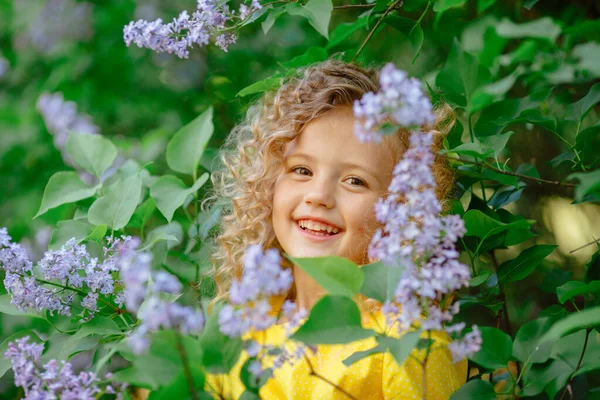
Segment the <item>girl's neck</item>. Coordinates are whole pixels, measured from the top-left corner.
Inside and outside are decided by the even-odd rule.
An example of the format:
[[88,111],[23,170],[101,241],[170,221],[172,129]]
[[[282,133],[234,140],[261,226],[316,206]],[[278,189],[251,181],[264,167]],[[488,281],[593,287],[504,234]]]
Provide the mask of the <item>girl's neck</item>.
[[301,269],[294,265],[293,268],[295,290],[296,292],[296,299],[295,301],[300,308],[304,308],[310,310],[319,299],[326,294],[326,293],[316,281]]

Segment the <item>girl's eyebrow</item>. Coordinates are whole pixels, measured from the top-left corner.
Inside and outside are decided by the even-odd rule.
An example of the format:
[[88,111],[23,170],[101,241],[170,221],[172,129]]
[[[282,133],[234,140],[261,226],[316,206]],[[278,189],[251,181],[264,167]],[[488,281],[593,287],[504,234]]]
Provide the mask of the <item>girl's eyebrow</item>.
[[[364,165],[354,163],[350,162],[346,162],[342,163],[343,167],[360,169],[367,173],[378,180],[379,181],[378,175],[373,172],[370,168]],[[291,155],[287,158],[295,158],[293,157],[303,158],[309,161],[314,162],[315,162],[315,158],[313,156],[303,153],[298,152]]]

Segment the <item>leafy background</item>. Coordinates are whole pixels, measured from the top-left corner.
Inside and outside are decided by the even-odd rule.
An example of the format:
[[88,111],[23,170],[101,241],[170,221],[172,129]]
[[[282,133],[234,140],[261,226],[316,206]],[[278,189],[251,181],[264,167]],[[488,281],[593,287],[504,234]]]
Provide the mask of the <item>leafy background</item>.
[[[463,318],[491,328],[482,332],[494,346],[472,360],[473,372],[506,374],[506,367],[518,376],[515,361],[525,362],[538,336],[557,319],[597,304],[598,287],[587,287],[600,278],[597,248],[594,244],[574,251],[598,237],[599,137],[597,102],[600,98],[600,11],[597,2],[458,0],[405,0],[402,9],[389,15],[358,57],[365,63],[390,62],[429,83],[433,100],[441,96],[457,110],[458,122],[448,138],[448,157],[465,159],[452,162],[460,175],[453,210],[464,214],[469,232],[463,244],[464,261],[472,264],[475,275],[471,290],[463,295]],[[142,1],[112,0],[90,3],[62,0],[23,2],[17,0],[0,2],[0,51],[8,66],[0,79],[0,226],[6,226],[13,238],[26,244],[40,257],[59,222],[73,218],[76,208],[90,207],[90,200],[58,206],[35,219],[47,182],[56,172],[73,170],[65,164],[35,104],[43,92],[60,93],[77,104],[78,111],[89,114],[103,136],[111,140],[124,158],[135,160],[153,176],[170,173],[165,155],[167,144],[179,130],[212,106],[215,129],[201,160],[202,170],[218,169],[217,154],[230,129],[240,121],[249,103],[281,76],[300,66],[337,54],[350,61],[388,4],[379,0],[370,8],[334,8],[326,38],[305,17],[282,14],[265,35],[263,18],[241,29],[239,41],[225,53],[212,45],[192,51],[188,60],[123,45],[122,27],[136,18],[169,20],[184,9],[193,10],[194,1]],[[522,395],[554,397],[571,377],[581,350],[586,328],[561,341],[547,358],[541,357],[530,373],[548,377]],[[0,341],[24,329],[52,330],[48,320],[7,313],[1,314]],[[586,393],[599,382],[592,364],[598,352],[598,331],[591,330],[590,350],[582,365],[590,369],[571,381],[576,394]],[[205,269],[209,248],[202,243],[192,254]],[[148,227],[166,226],[167,220],[156,210],[147,222]],[[186,231],[192,226],[181,208],[172,217]],[[6,397],[15,394],[9,373],[1,381]],[[472,390],[488,390],[484,383],[474,383],[465,390]],[[189,188],[195,180],[190,176],[179,176]],[[207,279],[203,292],[210,294],[213,286]],[[360,4],[335,0],[334,6]],[[132,226],[127,233],[138,234],[140,229]],[[73,13],[84,3],[86,12]],[[535,181],[539,178],[567,185]],[[85,365],[85,350],[80,357]],[[172,255],[183,249],[175,247]]]

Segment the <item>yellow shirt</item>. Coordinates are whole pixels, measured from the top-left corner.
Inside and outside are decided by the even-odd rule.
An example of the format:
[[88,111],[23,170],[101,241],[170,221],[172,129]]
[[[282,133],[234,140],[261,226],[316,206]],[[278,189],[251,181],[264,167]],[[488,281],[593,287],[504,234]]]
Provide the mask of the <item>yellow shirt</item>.
[[[347,367],[341,362],[356,352],[372,349],[377,343],[374,337],[342,345],[319,345],[317,353],[307,351],[309,359],[316,373],[360,400],[380,400],[384,399],[405,400],[422,399],[423,376],[421,363],[411,357],[407,358],[403,366],[399,366],[389,352],[374,354]],[[316,376],[311,376],[309,363],[303,357],[292,365],[288,364],[277,370],[259,391],[260,398],[266,400],[349,400],[347,396],[335,387]],[[426,366],[426,400],[445,400],[466,381],[467,369],[467,360],[453,364],[451,355],[447,347],[449,336],[442,332],[435,332],[431,335],[435,342],[430,352]],[[248,356],[244,351],[235,366],[228,375],[207,375],[206,380],[224,399],[239,399],[245,388],[239,377],[240,370]],[[248,335],[243,339],[254,339],[260,343],[273,344],[281,344],[285,336],[284,325],[275,325],[266,331]],[[381,313],[376,313],[377,322],[363,315],[363,326],[381,332],[386,323]],[[425,350],[413,350],[412,355],[420,360],[424,358]],[[293,344],[286,344],[286,348],[293,349]],[[388,329],[388,334],[398,337]]]

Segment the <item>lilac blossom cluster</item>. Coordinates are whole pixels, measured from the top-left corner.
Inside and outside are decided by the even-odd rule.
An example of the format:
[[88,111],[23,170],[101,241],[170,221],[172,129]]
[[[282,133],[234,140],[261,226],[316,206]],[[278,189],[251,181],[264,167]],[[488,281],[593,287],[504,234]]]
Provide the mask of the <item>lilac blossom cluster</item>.
[[[395,291],[394,299],[384,305],[383,310],[390,324],[398,323],[398,330],[404,330],[419,327],[423,330],[445,330],[450,333],[461,333],[465,324],[449,325],[459,310],[459,303],[446,307],[440,307],[446,297],[456,291],[469,285],[470,273],[468,267],[458,261],[459,254],[454,243],[465,234],[464,221],[457,215],[440,216],[442,209],[435,192],[436,184],[432,171],[434,156],[432,149],[434,132],[411,131],[410,146],[394,169],[386,198],[380,198],[375,206],[376,219],[385,226],[375,232],[369,247],[369,258],[378,259],[391,268],[402,268],[401,277]],[[361,139],[378,137],[379,125],[391,118],[398,128],[409,128],[434,121],[431,104],[421,91],[417,80],[408,80],[404,72],[396,70],[392,64],[387,64],[380,74],[381,92],[377,94],[368,93],[355,107],[355,114],[359,119],[356,135]],[[460,340],[455,341],[450,348],[456,361],[479,350],[481,343],[480,331],[474,326],[473,331]]]
[[[84,296],[80,304],[84,311],[83,315],[84,319],[90,319],[98,310],[99,295],[110,296],[115,294],[117,264],[118,256],[132,239],[128,237],[117,239],[108,238],[108,247],[104,247],[104,260],[100,262],[89,254],[85,245],[78,245],[74,239],[69,240],[59,251],[47,251],[37,265],[40,277],[34,274],[33,264],[22,246],[12,242],[5,228],[0,228],[0,265],[6,272],[4,284],[11,297],[11,303],[21,310],[29,309],[46,310],[64,315],[71,315],[73,302],[77,295]],[[115,301],[119,302],[120,294],[117,293]]]
[[189,54],[188,48],[192,48],[194,44],[201,46],[207,45],[211,37],[215,38],[215,44],[226,52],[229,45],[235,43],[237,39],[236,33],[229,33],[235,26],[226,27],[228,22],[238,18],[242,21],[246,20],[253,12],[263,8],[257,0],[252,0],[250,7],[244,4],[240,5],[239,13],[236,17],[234,10],[230,10],[228,5],[224,2],[219,2],[215,0],[197,0],[197,10],[193,12],[191,16],[184,10],[170,23],[166,24],[160,19],[150,22],[144,20],[132,21],[124,28],[124,40],[127,46],[134,42],[140,48],[144,47],[159,52],[173,53],[182,58],[188,58]]
[[[273,308],[269,299],[273,296],[279,296],[287,294],[293,282],[291,270],[281,268],[281,258],[277,249],[268,249],[264,254],[261,245],[252,245],[246,251],[243,262],[243,271],[241,279],[232,281],[230,290],[229,303],[220,310],[219,317],[220,331],[231,337],[240,337],[251,331],[265,331],[277,322],[277,313]],[[297,343],[290,348],[261,344],[250,339],[246,343],[246,351],[250,357],[256,357],[249,366],[249,371],[256,377],[269,375],[276,369],[287,363],[293,363],[304,355],[306,347]],[[290,301],[285,301],[280,311],[287,321],[285,325],[285,336],[289,337],[307,316],[307,311],[302,308],[298,310],[296,304]]]
[[[95,373],[83,371],[74,375],[71,363],[63,361],[60,365],[54,358],[42,366],[40,359],[44,348],[43,344],[29,343],[29,336],[24,337],[9,343],[5,356],[11,362],[14,373],[15,385],[22,388],[26,399],[55,399],[68,400],[91,399],[99,398],[102,394],[111,394],[116,395],[116,399],[122,399],[124,390],[128,384],[114,384],[102,382]],[[104,376],[104,380],[108,380],[113,377],[108,373]]]
[[[99,128],[93,124],[90,116],[86,114],[78,113],[76,103],[72,101],[65,101],[62,93],[56,93],[52,94],[45,92],[38,97],[36,107],[43,119],[48,131],[53,137],[54,146],[60,151],[64,162],[68,165],[78,170],[78,167],[71,159],[68,155],[66,149],[66,143],[69,133],[86,134],[98,134]],[[89,184],[93,179],[92,175],[80,169],[79,174],[82,179]]]
[[14,15],[27,15],[28,29],[16,35],[14,42],[15,49],[21,47],[29,43],[42,53],[47,54],[51,53],[65,43],[90,39],[93,35],[93,25],[92,16],[94,5],[90,2],[85,2],[70,0],[45,0],[36,2],[38,12],[31,16],[31,3],[18,0],[13,0]]
[[124,302],[129,310],[137,313],[137,317],[141,322],[127,339],[130,346],[136,354],[143,354],[149,347],[151,342],[149,336],[151,332],[166,329],[175,330],[183,334],[198,334],[202,331],[205,321],[204,316],[201,310],[174,302],[168,300],[168,295],[179,295],[183,288],[178,279],[169,273],[162,271],[155,272],[151,271],[152,256],[148,253],[138,252],[139,240],[134,239],[120,254],[118,263],[122,282],[124,287]]
[[355,125],[355,134],[361,142],[380,142],[382,137],[377,133],[386,122],[407,128],[415,128],[434,122],[435,118],[432,111],[431,103],[421,90],[421,84],[416,78],[409,78],[405,72],[396,69],[392,63],[388,63],[381,71],[379,79],[380,89],[377,93],[368,92],[359,100],[355,101],[353,108],[357,121]]

